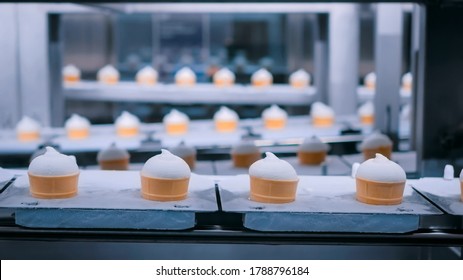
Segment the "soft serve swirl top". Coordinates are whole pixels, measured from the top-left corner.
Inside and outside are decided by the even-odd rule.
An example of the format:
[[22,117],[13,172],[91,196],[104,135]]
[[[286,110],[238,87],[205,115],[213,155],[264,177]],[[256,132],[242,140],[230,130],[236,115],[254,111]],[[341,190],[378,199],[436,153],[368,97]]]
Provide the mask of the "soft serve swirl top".
[[358,178],[374,181],[381,182],[387,182],[391,183],[396,182],[402,182],[406,180],[406,175],[404,170],[396,163],[388,159],[380,154],[376,154],[376,157],[368,160],[362,163],[358,168],[355,176]]
[[70,118],[66,121],[65,126],[66,129],[86,129],[90,128],[90,122],[85,118],[77,114],[72,114]]
[[65,66],[62,71],[62,75],[65,76],[76,76],[80,77],[81,73],[81,71],[74,65],[70,64],[70,65]]
[[180,157],[195,156],[196,154],[197,153],[195,148],[191,146],[186,145],[184,141],[182,141],[175,147],[171,149],[172,154],[176,155]]
[[303,82],[308,84],[310,81],[310,77],[309,73],[302,69],[300,69],[290,75],[290,83],[293,83],[299,81]]
[[276,105],[272,105],[271,107],[264,110],[262,114],[262,117],[265,119],[286,119],[287,117],[287,113],[282,109]]
[[265,152],[266,158],[257,161],[250,166],[249,171],[249,175],[255,177],[268,179],[279,180],[298,180],[298,177],[294,168],[287,162],[278,158],[274,154],[270,152]]
[[158,73],[155,69],[150,66],[146,66],[137,72],[136,77],[137,80],[143,78],[152,78],[157,79],[158,75]]
[[377,131],[375,131],[375,132],[371,134],[363,140],[360,146],[361,149],[369,149],[381,147],[385,147],[392,146],[392,141],[385,135]]
[[314,136],[310,137],[312,138],[306,138],[303,143],[299,146],[299,151],[311,152],[315,152],[328,151],[329,149],[329,145],[325,143],[321,142],[321,141],[318,137]]
[[164,116],[163,121],[165,123],[185,123],[189,122],[189,117],[185,114],[175,109],[172,109],[168,114]]
[[214,114],[214,120],[216,121],[220,120],[225,121],[238,121],[239,119],[239,118],[238,114],[234,111],[225,106],[221,106],[219,110]]
[[116,119],[115,123],[116,127],[138,127],[140,124],[138,117],[126,111],[123,111],[121,115]]
[[196,79],[196,75],[195,74],[191,69],[187,67],[182,67],[175,75],[175,79],[189,79],[194,80]]
[[41,127],[39,123],[35,120],[27,116],[23,116],[21,120],[18,123],[16,127],[16,131],[19,132],[34,132],[39,131]]
[[358,114],[361,116],[369,116],[374,115],[374,106],[373,102],[369,101],[365,103],[358,109]]
[[97,155],[97,160],[100,161],[111,160],[126,159],[130,157],[129,153],[124,149],[118,148],[115,143],[112,143],[108,148],[100,151]]
[[311,116],[316,117],[327,117],[325,118],[331,117],[329,118],[334,117],[334,112],[332,108],[328,106],[323,103],[319,102],[314,102],[311,107]]
[[411,73],[409,72],[405,74],[404,74],[402,78],[402,83],[403,85],[408,84],[412,84],[413,80],[413,77]]
[[235,74],[232,72],[227,68],[222,68],[214,74],[214,79],[220,80],[235,81]]
[[120,75],[117,69],[111,65],[107,65],[105,66],[99,70],[97,74],[99,80],[105,77],[111,76],[119,78]]
[[373,86],[376,82],[376,74],[373,72],[369,73],[365,76],[365,84],[373,84]]
[[254,73],[251,78],[252,81],[261,81],[259,80],[273,81],[273,77],[271,73],[265,69],[263,68]]
[[144,165],[140,173],[144,176],[158,178],[172,179],[176,179],[189,178],[191,174],[191,171],[188,165],[184,160],[179,157],[174,155],[167,150],[161,149],[161,154],[151,157]]
[[47,146],[45,153],[33,159],[29,165],[28,172],[33,175],[44,176],[62,176],[75,174],[79,172],[79,169],[74,156],[68,156],[60,153],[53,148]]
[[254,142],[248,140],[244,140],[242,141],[241,141],[232,147],[231,152],[233,154],[251,154],[260,153],[260,149],[254,144]]

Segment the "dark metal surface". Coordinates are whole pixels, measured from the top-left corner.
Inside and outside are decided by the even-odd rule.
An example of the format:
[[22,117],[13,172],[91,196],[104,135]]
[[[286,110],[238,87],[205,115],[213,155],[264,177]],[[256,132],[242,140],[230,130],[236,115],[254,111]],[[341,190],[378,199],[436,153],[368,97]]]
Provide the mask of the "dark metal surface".
[[[444,3],[448,5],[457,4],[461,3],[461,0],[413,0],[409,1],[405,0],[358,0],[354,1],[350,0],[319,0],[315,1],[299,0],[292,0],[289,2],[296,3],[411,3],[409,2],[418,3],[431,4]],[[115,4],[104,4],[107,3],[127,3],[127,0],[95,0],[93,1],[69,1],[73,3],[89,5],[107,10],[117,12],[121,9]],[[214,0],[203,0],[199,1],[191,0],[172,0],[168,1],[164,0],[138,0],[135,2],[142,3],[164,3],[168,2],[175,3],[216,3],[220,1]],[[281,3],[281,0],[254,0],[250,2],[261,3]],[[33,3],[55,3],[58,1],[48,0],[30,0],[26,2]],[[250,1],[242,0],[224,0],[219,2],[230,3],[247,3]],[[10,2],[22,2],[20,1],[7,1]],[[99,3],[101,5],[96,5]]]
[[463,81],[457,73],[463,68],[463,58],[460,54],[463,47],[463,7],[427,7],[425,17],[421,17],[421,23],[425,25],[420,36],[424,36],[423,44],[425,48],[419,55],[419,66],[416,114],[417,125],[416,144],[418,153],[421,159],[462,157],[463,153],[462,121],[463,115],[463,97],[461,93],[463,86]]
[[216,244],[220,243],[255,244],[329,244],[350,245],[354,244],[371,245],[378,245],[429,246],[463,246],[463,233],[456,231],[430,231],[426,230],[405,234],[373,234],[351,233],[281,233],[248,231],[243,229],[222,229],[215,227],[198,227],[194,230],[182,231],[146,231],[120,230],[116,231],[108,230],[61,230],[39,229],[28,229],[11,225],[9,226],[0,226],[0,240],[60,241],[127,242],[172,243],[193,243]]

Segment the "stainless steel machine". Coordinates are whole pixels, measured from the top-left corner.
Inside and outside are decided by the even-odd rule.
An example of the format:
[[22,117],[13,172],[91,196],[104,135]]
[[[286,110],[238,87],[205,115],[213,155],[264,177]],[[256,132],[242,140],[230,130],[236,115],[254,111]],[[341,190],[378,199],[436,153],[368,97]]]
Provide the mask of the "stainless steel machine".
[[[282,154],[293,154],[302,137],[266,134],[253,123],[265,107],[275,103],[284,106],[296,123],[308,113],[313,102],[322,100],[334,109],[343,125],[334,133],[321,135],[323,141],[333,144],[332,155],[337,157],[339,166],[320,167],[316,174],[349,176],[352,152],[366,133],[351,123],[359,105],[368,98],[375,103],[375,122],[373,127],[389,135],[397,144],[395,151],[411,151],[403,162],[413,163],[408,179],[433,176],[441,178],[445,164],[453,164],[456,174],[461,170],[460,99],[458,93],[461,81],[456,73],[462,64],[459,53],[463,38],[461,25],[463,10],[457,1],[418,1],[414,3],[306,3],[300,0],[293,3],[233,3],[205,3],[0,4],[0,64],[9,69],[0,73],[0,124],[2,131],[11,131],[22,115],[30,115],[57,132],[70,114],[76,112],[86,115],[94,124],[109,124],[123,110],[130,109],[147,123],[157,123],[170,108],[181,107],[194,119],[209,119],[218,105],[229,105],[250,119],[237,139],[243,138],[254,139],[261,147]],[[220,161],[227,157],[230,146],[229,142],[211,143],[213,136],[198,144],[200,160],[211,161],[214,183],[212,189],[216,211],[196,211],[193,216],[194,225],[181,230],[125,227],[61,227],[21,226],[17,220],[28,218],[32,208],[16,212],[7,207],[0,209],[0,257],[5,258],[41,258],[228,259],[461,259],[463,242],[462,214],[441,201],[428,185],[414,181],[412,201],[422,203],[430,212],[401,214],[417,210],[411,206],[394,208],[377,223],[387,227],[379,231],[358,227],[368,217],[342,210],[298,214],[296,210],[284,212],[234,209],[229,203],[227,190],[221,182]],[[238,95],[242,89],[233,89],[223,95],[216,89],[201,89],[190,93],[139,88],[132,82],[136,71],[146,64],[158,68],[161,83],[172,84],[174,72],[183,64],[194,68],[200,82],[210,82],[210,69],[224,65],[236,72],[238,83],[247,84],[251,74],[260,67],[271,68],[277,86],[287,83],[288,75],[299,68],[304,68],[312,74],[313,86],[305,92],[252,92],[247,96]],[[15,168],[14,177],[2,186],[0,200],[25,172],[16,168],[26,166],[31,154],[8,146],[0,155],[0,162]],[[146,129],[147,136],[132,152],[141,164],[166,143],[158,126],[154,124]],[[96,71],[106,64],[113,64],[121,71],[122,82],[112,87],[103,87],[95,81]],[[61,68],[70,62],[81,68],[84,82],[76,86],[63,86]],[[360,97],[359,88],[365,75],[373,71],[377,74],[376,90]],[[76,152],[83,167],[94,165],[96,149]],[[405,96],[401,94],[401,75],[410,71],[413,75],[413,89]],[[407,104],[412,106],[411,122],[401,122],[400,110]],[[296,226],[278,230],[279,222],[293,221]],[[45,221],[57,213],[43,216]]]

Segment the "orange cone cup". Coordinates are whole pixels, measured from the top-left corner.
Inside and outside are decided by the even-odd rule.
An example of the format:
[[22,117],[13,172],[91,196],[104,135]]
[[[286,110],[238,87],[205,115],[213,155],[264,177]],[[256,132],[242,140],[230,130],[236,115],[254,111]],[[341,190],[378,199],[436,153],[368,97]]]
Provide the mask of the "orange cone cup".
[[250,176],[250,199],[257,202],[268,203],[287,203],[291,202],[295,200],[298,182],[298,180],[274,180],[266,179]]

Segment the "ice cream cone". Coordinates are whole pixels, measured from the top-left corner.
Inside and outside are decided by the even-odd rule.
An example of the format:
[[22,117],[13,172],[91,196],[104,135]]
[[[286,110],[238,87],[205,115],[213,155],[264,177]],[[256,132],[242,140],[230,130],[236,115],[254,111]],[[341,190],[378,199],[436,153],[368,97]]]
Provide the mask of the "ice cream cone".
[[377,148],[365,149],[363,150],[364,160],[367,160],[375,157],[377,153],[381,154],[389,159],[391,159],[392,150],[392,146],[382,146]]
[[255,162],[260,159],[261,159],[261,154],[259,153],[239,154],[232,153],[231,155],[234,167],[244,168],[248,168],[250,166]]
[[276,180],[266,179],[250,176],[250,199],[254,201],[265,203],[286,203],[291,202],[295,200],[298,180]]
[[323,127],[328,127],[333,125],[334,121],[335,120],[331,117],[314,117],[313,120],[313,124],[314,126]]
[[374,115],[364,115],[366,116],[361,116],[360,119],[361,123],[365,125],[370,125],[374,123]]
[[40,137],[40,133],[35,131],[33,132],[18,132],[17,134],[18,140],[26,142],[29,141],[34,141],[39,139]]
[[138,127],[121,127],[117,128],[117,135],[123,137],[130,137],[138,135],[139,130]]
[[191,170],[193,170],[195,168],[196,160],[196,156],[194,155],[190,155],[186,156],[182,156],[181,158],[187,163]]
[[64,76],[64,82],[67,83],[71,84],[76,83],[80,81],[80,77],[78,76],[74,76],[68,75],[70,76]]
[[222,132],[232,132],[236,130],[237,126],[237,122],[235,121],[224,121],[220,120],[215,122],[215,126],[217,131]]
[[129,158],[125,158],[127,159],[106,160],[101,160],[99,161],[99,165],[101,170],[128,170],[129,164]]
[[160,201],[176,201],[186,199],[188,192],[189,178],[173,179],[154,178],[141,175],[141,194],[144,199]]
[[81,128],[83,129],[69,129],[67,130],[67,134],[68,138],[73,139],[83,139],[88,137],[89,135],[89,129],[85,128]]
[[378,205],[394,205],[402,203],[405,182],[377,182],[364,179],[357,177],[356,180],[356,187],[357,191],[356,196],[357,200],[364,203]]
[[325,160],[326,156],[326,151],[309,152],[299,151],[298,150],[298,155],[299,163],[302,165],[318,165],[322,164]]
[[74,174],[70,175],[60,176],[39,176],[28,173],[29,180],[30,184],[30,191],[32,196],[37,198],[50,199],[69,198],[74,196],[77,194],[78,186],[78,181],[79,173]]
[[258,87],[264,87],[269,86],[273,83],[271,81],[265,80],[256,80],[252,82],[253,86]]
[[273,119],[267,118],[269,119],[265,119],[264,124],[265,122],[265,127],[268,129],[281,129],[285,127],[286,123],[286,119]]
[[186,123],[175,123],[171,124],[168,124],[166,125],[166,129],[168,134],[177,135],[186,133],[188,129],[188,124]]

